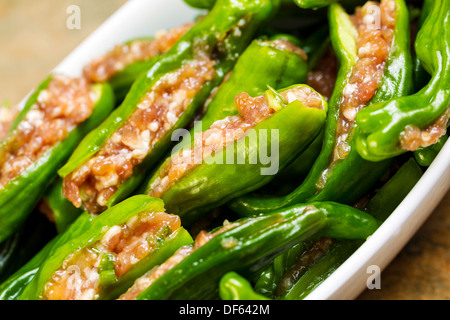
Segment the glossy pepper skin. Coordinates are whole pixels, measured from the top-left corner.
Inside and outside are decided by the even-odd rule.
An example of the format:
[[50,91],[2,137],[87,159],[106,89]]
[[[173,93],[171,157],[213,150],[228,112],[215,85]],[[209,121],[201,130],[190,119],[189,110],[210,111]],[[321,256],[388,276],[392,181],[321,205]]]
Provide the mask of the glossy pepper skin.
[[[307,267],[300,279],[293,284],[289,289],[280,296],[273,298],[277,300],[301,300],[304,298],[316,288],[330,275],[356,250],[360,243],[359,239],[351,241],[335,241],[328,250],[311,265]],[[258,293],[262,288],[253,289],[250,283],[244,278],[233,272],[229,272],[220,280],[220,295],[223,300],[271,300],[265,295]],[[273,289],[266,294],[272,294]]]
[[328,6],[334,3],[340,3],[345,7],[352,8],[358,5],[360,5],[364,4],[365,0],[292,0],[295,4],[301,8],[306,9],[317,9],[323,7]]
[[401,137],[408,126],[414,126],[423,129],[430,125],[446,112],[450,103],[450,56],[449,52],[450,44],[450,2],[443,0],[433,1],[428,16],[418,34],[415,44],[416,55],[421,61],[424,67],[432,76],[430,82],[418,92],[412,95],[398,98],[388,101],[375,104],[358,114],[356,120],[360,130],[356,146],[359,153],[366,160],[377,161],[394,157],[406,152],[401,146]]
[[361,241],[355,240],[351,241],[347,240],[343,241],[335,241],[334,242],[326,253],[311,265],[307,269],[300,279],[281,296],[277,299],[284,300],[301,300],[303,299],[316,288],[326,279],[344,262],[350,257],[361,244]]
[[448,134],[447,134],[438,139],[437,143],[425,148],[420,148],[414,152],[414,157],[417,162],[420,166],[427,167],[429,167],[444,146],[448,140]]
[[31,287],[27,288],[38,272],[40,267],[48,257],[51,257],[55,251],[57,249],[65,243],[82,234],[88,229],[91,224],[94,217],[86,212],[83,212],[77,219],[65,232],[57,235],[50,241],[29,261],[0,285],[0,300],[19,300],[22,294],[27,295],[26,291],[31,291]]
[[[184,2],[191,6],[195,8],[204,9],[209,9],[213,8],[217,0],[184,0]],[[289,1],[291,0],[280,0],[281,3],[284,3]]]
[[298,186],[307,176],[322,149],[322,146],[324,134],[323,128],[321,132],[317,137],[307,148],[304,152],[291,163],[277,174],[271,182],[257,191],[259,194],[271,196],[280,196],[285,195],[295,190]]
[[[414,92],[418,92],[420,90],[429,83],[430,79],[430,74],[425,70],[422,62],[417,56],[414,50],[414,81],[415,83]],[[420,13],[417,20],[417,30],[420,30],[429,14],[430,13],[433,0],[424,0]]]
[[[301,8],[306,9],[316,9],[330,5],[337,2],[341,2],[345,5],[351,7],[364,3],[364,0],[306,0],[281,0],[283,5],[288,5],[294,3]],[[203,9],[208,9],[212,8],[214,4],[217,0],[184,0],[187,4],[193,7]]]
[[[92,219],[90,225],[75,237],[71,237],[60,246],[52,249],[52,251],[41,265],[37,274],[29,285],[29,289],[21,297],[21,299],[30,300],[40,299],[44,291],[44,287],[54,272],[59,269],[66,258],[74,252],[93,244],[102,238],[111,227],[124,224],[132,218],[150,212],[164,212],[164,204],[160,199],[144,196],[135,196],[127,199]],[[163,262],[180,247],[191,243],[192,239],[188,232],[181,227],[166,238],[156,244],[146,256],[136,263],[123,275],[117,278],[115,282],[104,285],[100,290],[99,295],[99,299],[114,299],[134,283],[134,280],[149,270],[154,266]]]
[[[90,117],[67,134],[66,138],[55,145],[46,152],[33,164],[28,167],[24,172],[12,180],[0,190],[0,243],[17,230],[25,221],[35,205],[42,196],[46,189],[52,182],[58,170],[69,157],[81,139],[102,122],[114,107],[114,96],[111,87],[107,84],[95,84],[91,87],[97,98],[94,109]],[[28,111],[35,102],[40,92],[47,87],[52,77],[48,77],[29,98],[24,108],[18,116],[13,125],[9,133],[0,144],[0,153],[3,148],[7,147],[8,139],[21,120],[25,117]]]
[[185,3],[192,7],[202,9],[211,9],[214,5],[217,0],[184,0]]
[[255,281],[254,290],[258,293],[270,298],[276,298],[279,285],[283,278],[283,277],[303,254],[309,250],[314,244],[314,240],[308,240],[294,246],[287,251],[273,259],[273,262],[268,266],[256,277]]
[[[299,154],[316,138],[325,122],[327,105],[322,96],[322,109],[306,107],[297,99],[256,125],[251,132],[258,137],[257,141],[245,138],[249,133],[240,139],[204,159],[201,164],[195,166],[177,181],[163,194],[162,198],[168,211],[180,216],[184,225],[188,225],[198,219],[210,210],[226,203],[231,199],[255,190],[271,181],[274,177],[273,173],[262,174],[263,169],[268,169],[269,165],[262,163],[259,157],[260,149],[272,150],[272,144],[278,144],[278,152],[276,156],[279,168],[283,168]],[[146,194],[150,194],[152,184],[160,176],[159,172],[165,168],[170,159],[169,157],[152,176],[147,184]],[[246,161],[242,164],[235,160],[231,163],[227,163],[227,149],[233,151],[234,160],[238,154]],[[252,163],[247,159],[256,159],[256,163]],[[277,130],[278,136],[272,134],[273,130]],[[266,94],[272,94],[272,90],[267,90]],[[297,85],[292,87],[298,87],[307,85]]]
[[234,271],[244,276],[256,272],[264,267],[275,257],[294,245],[309,239],[322,236],[327,236],[346,239],[365,239],[377,229],[380,223],[370,215],[350,207],[336,203],[319,202],[306,205],[300,205],[252,218],[247,218],[237,221],[238,225],[215,236],[205,244],[195,250],[181,261],[159,277],[149,286],[137,296],[136,300],[183,299],[213,299],[218,297],[218,285],[221,277],[229,271]]
[[[339,4],[332,4],[329,8],[329,16],[331,40],[340,65],[336,85],[329,103],[330,108],[328,114],[325,130],[322,150],[309,174],[300,186],[288,195],[281,197],[260,197],[250,194],[231,201],[229,205],[232,210],[243,216],[250,216],[255,214],[285,207],[298,203],[312,201],[333,201],[350,204],[357,200],[369,190],[375,183],[389,168],[391,161],[387,160],[378,163],[364,160],[356,150],[356,142],[354,137],[358,135],[358,127],[350,133],[348,140],[350,150],[346,158],[338,161],[333,167],[329,168],[336,140],[337,122],[339,118],[340,106],[343,90],[348,80],[357,58],[356,41],[353,35],[353,26],[347,14]],[[403,0],[396,0],[397,9],[395,33],[388,58],[386,62],[382,83],[369,103],[370,104],[409,94],[412,88],[412,62],[409,45],[409,25],[408,10]],[[323,177],[325,172],[327,177],[324,184]]]
[[[198,23],[189,30],[169,51],[154,61],[150,68],[139,77],[134,83],[122,104],[95,130],[83,140],[68,162],[59,172],[60,176],[64,178],[79,167],[96,154],[114,132],[119,129],[132,114],[138,104],[145,95],[156,84],[158,80],[166,74],[177,70],[186,63],[195,59],[197,54],[206,54],[211,56],[215,48],[219,49],[217,53],[218,58],[215,68],[215,76],[213,80],[206,82],[200,91],[169,131],[157,142],[141,164],[134,168],[132,176],[121,184],[118,189],[109,200],[107,206],[109,207],[123,200],[142,183],[146,171],[154,165],[168,149],[171,144],[171,134],[176,129],[185,127],[194,117],[199,108],[205,101],[213,89],[221,83],[227,73],[232,70],[239,56],[247,46],[255,32],[261,24],[266,22],[276,11],[279,5],[278,0],[260,0],[256,1],[242,0],[237,1],[225,0],[219,0],[211,11]],[[238,25],[244,21],[243,27]],[[234,32],[238,27],[240,32]],[[204,48],[205,52],[198,52]]]
[[21,295],[24,291],[26,287],[32,280],[35,276],[39,269],[40,264],[44,261],[54,242],[52,241],[46,246],[37,254],[26,264],[16,272],[0,285],[0,300],[19,300]]
[[407,162],[402,165],[399,169],[388,181],[388,182],[381,187],[370,201],[367,208],[367,212],[368,212],[379,220],[384,221],[388,218],[418,182],[422,176],[423,172],[421,168],[413,158],[410,158]]
[[[279,299],[299,300],[303,299],[316,288],[356,251],[362,243],[358,240],[354,241],[343,240],[339,241],[335,240],[327,252],[321,257],[307,268],[305,272]],[[422,175],[422,170],[414,160],[410,157],[398,170],[376,193],[369,202],[365,211],[381,221],[385,221],[404,199],[420,179]]]
[[42,205],[46,206],[46,209],[51,211],[52,218],[58,233],[64,232],[72,222],[76,220],[83,211],[81,208],[77,208],[69,201],[63,196],[62,191],[62,179],[57,179],[49,188],[45,193],[42,200],[42,201],[46,202]]
[[269,300],[268,298],[255,292],[252,287],[250,283],[244,278],[238,274],[234,272],[227,272],[221,279],[219,285],[219,292],[221,300]]
[[0,245],[0,282],[4,279],[7,272],[9,262],[11,261],[16,251],[19,246],[21,234],[17,232],[14,234],[5,241]]

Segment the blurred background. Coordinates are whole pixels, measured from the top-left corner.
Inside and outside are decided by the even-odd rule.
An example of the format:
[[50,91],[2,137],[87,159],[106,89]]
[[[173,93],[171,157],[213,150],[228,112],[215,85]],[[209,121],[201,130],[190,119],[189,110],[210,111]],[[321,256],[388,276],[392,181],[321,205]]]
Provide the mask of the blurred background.
[[[16,105],[21,99],[44,79],[52,69],[105,20],[127,0],[0,0],[0,37],[2,45],[0,52],[0,103]],[[366,290],[358,299],[450,299],[450,191],[420,230],[396,258],[381,275],[381,290]],[[69,30],[66,24],[69,15],[66,10],[72,5],[77,5],[81,10],[80,29]]]

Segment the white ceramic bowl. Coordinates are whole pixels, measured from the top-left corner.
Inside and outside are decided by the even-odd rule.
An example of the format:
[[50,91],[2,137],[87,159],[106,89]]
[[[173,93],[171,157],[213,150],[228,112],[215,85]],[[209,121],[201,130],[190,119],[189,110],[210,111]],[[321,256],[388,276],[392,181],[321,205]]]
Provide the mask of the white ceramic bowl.
[[[383,225],[337,270],[314,291],[306,299],[354,299],[365,289],[367,280],[370,275],[366,272],[369,266],[376,265],[382,270],[388,265],[428,217],[446,193],[450,185],[450,141],[442,151],[415,187]],[[115,45],[136,37],[152,35],[156,31],[177,26],[194,18],[200,12],[189,7],[180,0],[130,0],[106,21],[67,57],[54,71],[76,76],[80,74],[83,67],[92,59],[111,49]]]

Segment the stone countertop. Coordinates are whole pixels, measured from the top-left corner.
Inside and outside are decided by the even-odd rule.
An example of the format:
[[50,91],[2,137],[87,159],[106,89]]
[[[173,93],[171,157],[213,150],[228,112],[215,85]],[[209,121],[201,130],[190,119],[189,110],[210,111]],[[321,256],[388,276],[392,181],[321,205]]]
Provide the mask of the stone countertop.
[[[31,90],[69,53],[86,37],[127,0],[57,0],[42,0],[38,1],[20,0],[0,0],[0,39],[2,39],[2,49],[0,53],[0,103],[16,104]],[[450,299],[450,191],[419,231],[381,275],[381,290],[365,290],[358,299],[370,300],[419,299]],[[81,10],[81,30],[69,30],[66,25],[67,9],[70,5],[78,5]]]

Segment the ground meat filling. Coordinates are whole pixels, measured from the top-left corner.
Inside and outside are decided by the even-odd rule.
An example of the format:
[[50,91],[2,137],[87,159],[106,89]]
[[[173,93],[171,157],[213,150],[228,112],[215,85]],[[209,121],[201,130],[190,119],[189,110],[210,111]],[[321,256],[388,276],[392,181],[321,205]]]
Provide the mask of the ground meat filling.
[[14,120],[20,111],[16,109],[18,108],[12,108],[4,106],[3,106],[1,107],[0,108],[0,140],[2,140],[6,135],[11,127]]
[[407,126],[405,131],[401,134],[401,138],[400,140],[402,149],[410,151],[415,151],[419,148],[425,148],[430,146],[438,142],[439,138],[443,136],[447,131],[447,124],[449,120],[450,116],[450,108],[447,108],[446,112],[439,117],[435,122],[423,130],[415,126]]
[[196,237],[193,245],[185,246],[178,249],[173,256],[172,256],[161,265],[151,270],[141,277],[136,280],[132,287],[129,288],[127,292],[120,296],[118,300],[134,300],[141,293],[166,272],[170,270],[195,251],[207,243],[216,236],[239,225],[239,223],[230,223],[225,220],[223,227],[222,227],[213,233],[202,231]]
[[302,49],[298,47],[291,42],[287,40],[279,39],[275,39],[277,40],[266,41],[266,43],[268,43],[275,48],[279,50],[287,50],[295,53],[299,55],[306,61],[308,57],[305,51]]
[[129,288],[127,292],[120,296],[118,300],[134,300],[141,293],[166,272],[170,270],[193,252],[193,246],[184,246],[177,250],[175,254],[158,267],[154,268],[148,272],[143,276],[137,279],[131,288]]
[[123,45],[118,45],[112,50],[106,54],[94,60],[84,68],[83,72],[84,76],[92,82],[103,82],[107,81],[117,73],[121,71],[127,66],[135,62],[148,60],[158,55],[167,52],[193,25],[193,21],[167,31],[163,30],[156,33],[154,39],[141,39],[132,41]]
[[[252,97],[246,93],[241,93],[235,97],[235,103],[240,115],[227,117],[225,119],[217,121],[207,130],[199,134],[195,135],[193,148],[182,150],[177,154],[173,156],[167,164],[160,172],[159,177],[151,184],[149,195],[156,197],[162,197],[167,190],[172,185],[196,165],[201,164],[205,158],[233,143],[243,137],[248,130],[254,127],[260,122],[272,115],[276,111],[269,105],[265,96]],[[323,103],[320,95],[306,86],[285,90],[280,94],[284,100],[288,103],[299,99],[306,106],[314,108],[323,108]]]
[[188,63],[178,70],[163,76],[143,98],[132,115],[108,140],[96,155],[79,168],[64,179],[63,188],[63,195],[77,207],[81,206],[82,200],[86,209],[92,212],[99,212],[103,211],[109,199],[117,190],[118,186],[132,175],[134,167],[141,163],[156,144],[175,124],[205,83],[213,79],[215,72],[214,66],[215,62],[206,58],[201,60],[196,60]]
[[143,214],[132,218],[126,224],[112,227],[106,232],[102,239],[91,246],[83,249],[67,257],[60,269],[55,272],[45,287],[42,298],[49,300],[90,300],[98,298],[101,287],[99,265],[104,254],[111,255],[114,265],[114,272],[117,278],[124,275],[132,266],[148,255],[160,239],[165,239],[182,226],[179,217],[161,212]]
[[94,95],[89,84],[85,79],[79,78],[71,78],[64,76],[54,76],[47,88],[41,91],[36,102],[30,109],[23,120],[19,124],[12,134],[8,136],[8,143],[1,156],[0,163],[0,188],[4,187],[7,183],[18,176],[27,168],[46,152],[56,144],[64,139],[70,131],[74,129],[78,124],[84,121],[91,115],[95,105],[94,101],[97,99]]
[[357,8],[352,20],[357,29],[358,33],[357,45],[358,47],[358,59],[348,83],[344,88],[337,130],[337,141],[334,152],[333,158],[333,162],[346,158],[350,150],[347,140],[350,130],[354,123],[357,113],[371,100],[381,83],[386,60],[389,54],[394,32],[396,11],[395,1],[391,0],[382,0],[380,4],[376,2],[369,1],[363,7]]

